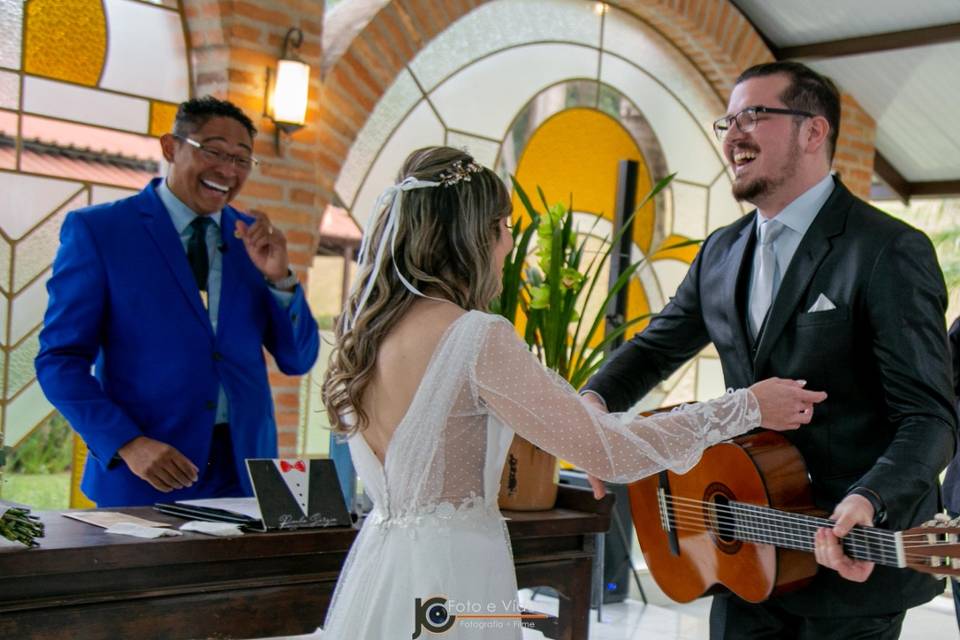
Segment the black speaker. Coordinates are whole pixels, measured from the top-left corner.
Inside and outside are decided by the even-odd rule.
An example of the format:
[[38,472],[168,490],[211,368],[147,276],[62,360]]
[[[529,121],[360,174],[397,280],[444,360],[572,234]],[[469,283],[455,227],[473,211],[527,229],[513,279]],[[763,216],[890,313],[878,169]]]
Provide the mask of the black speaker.
[[[621,602],[628,597],[631,565],[630,548],[633,538],[633,530],[627,486],[606,483],[607,491],[616,497],[611,519],[611,527],[604,537],[603,604]],[[561,469],[559,483],[579,487],[590,487],[586,474],[582,471]],[[594,607],[598,601],[595,591],[590,599]],[[626,535],[621,535],[617,528],[617,519]],[[595,556],[594,563],[598,562]]]

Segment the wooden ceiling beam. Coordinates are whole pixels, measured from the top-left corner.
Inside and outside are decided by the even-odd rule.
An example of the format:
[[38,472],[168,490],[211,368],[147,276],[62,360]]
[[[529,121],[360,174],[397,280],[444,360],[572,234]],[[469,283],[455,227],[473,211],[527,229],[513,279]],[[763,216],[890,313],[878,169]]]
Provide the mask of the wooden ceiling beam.
[[910,183],[912,197],[955,197],[960,196],[960,179],[956,180],[930,181]]
[[912,192],[912,185],[899,172],[879,151],[875,151],[874,166],[874,172],[893,191],[904,204],[908,202]]
[[[754,28],[768,45],[776,60],[797,59],[821,59],[881,52],[913,47],[933,45],[960,41],[960,22],[942,25],[799,45],[777,48],[754,23]],[[912,196],[925,197],[939,197],[960,196],[960,179],[939,181],[909,182],[879,151],[875,151],[874,172],[902,202],[907,203]],[[749,20],[745,12],[740,12]]]
[[775,59],[820,59],[882,52],[905,48],[933,45],[960,41],[960,23],[949,24],[849,38],[778,48],[773,51]]
[[901,201],[906,203],[913,197],[960,197],[960,179],[933,181],[926,181],[910,182],[891,165],[881,153],[875,152],[874,172]]

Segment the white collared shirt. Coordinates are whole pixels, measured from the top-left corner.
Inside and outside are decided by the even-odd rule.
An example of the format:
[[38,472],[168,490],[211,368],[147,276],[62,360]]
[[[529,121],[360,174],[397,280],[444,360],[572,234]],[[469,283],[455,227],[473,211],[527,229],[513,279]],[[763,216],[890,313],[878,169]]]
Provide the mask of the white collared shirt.
[[[777,261],[777,277],[774,282],[773,295],[771,299],[775,301],[779,288],[780,282],[805,234],[821,209],[832,193],[834,188],[833,174],[829,173],[824,178],[798,197],[772,218],[782,224],[784,228],[773,245]],[[760,251],[754,251],[749,291],[753,292],[753,282],[759,269]],[[759,243],[759,227],[766,219],[758,209],[754,232]]]

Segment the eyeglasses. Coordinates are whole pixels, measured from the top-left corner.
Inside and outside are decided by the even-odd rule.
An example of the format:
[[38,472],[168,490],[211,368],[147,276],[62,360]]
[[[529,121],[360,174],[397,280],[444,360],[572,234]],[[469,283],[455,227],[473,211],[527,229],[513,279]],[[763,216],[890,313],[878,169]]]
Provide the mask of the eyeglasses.
[[809,112],[791,109],[775,108],[760,106],[753,106],[745,109],[733,116],[725,116],[713,122],[713,129],[718,140],[722,142],[734,124],[744,133],[750,132],[756,128],[758,120],[758,114],[788,115],[806,117],[815,117],[815,114]]
[[232,154],[217,150],[187,137],[175,134],[171,134],[176,138],[185,142],[195,148],[209,161],[227,164],[232,164],[239,170],[244,171],[248,171],[259,164],[259,160],[251,156],[244,156]]

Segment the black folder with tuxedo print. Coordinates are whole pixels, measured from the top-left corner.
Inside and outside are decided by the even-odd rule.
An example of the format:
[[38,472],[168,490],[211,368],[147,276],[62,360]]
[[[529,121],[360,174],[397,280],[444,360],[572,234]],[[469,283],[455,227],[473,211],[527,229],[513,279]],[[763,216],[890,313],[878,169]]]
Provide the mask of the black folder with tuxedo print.
[[[345,505],[333,461],[329,459],[288,460],[280,459],[247,459],[246,464],[256,498],[242,499],[186,501],[171,503],[157,503],[154,508],[164,513],[192,519],[236,523],[246,529],[260,531],[307,528],[351,526],[351,519]],[[228,503],[240,504],[248,501],[257,503],[247,505],[242,509],[233,509]],[[253,516],[259,511],[259,518]]]

